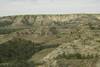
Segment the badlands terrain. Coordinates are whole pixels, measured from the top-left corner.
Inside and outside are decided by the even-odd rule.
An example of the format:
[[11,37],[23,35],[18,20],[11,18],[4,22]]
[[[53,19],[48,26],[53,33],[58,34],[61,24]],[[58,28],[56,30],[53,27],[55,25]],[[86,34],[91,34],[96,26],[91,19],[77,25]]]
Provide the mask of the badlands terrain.
[[98,14],[66,14],[62,15],[24,15],[10,16],[0,17],[0,67],[100,67],[100,15]]

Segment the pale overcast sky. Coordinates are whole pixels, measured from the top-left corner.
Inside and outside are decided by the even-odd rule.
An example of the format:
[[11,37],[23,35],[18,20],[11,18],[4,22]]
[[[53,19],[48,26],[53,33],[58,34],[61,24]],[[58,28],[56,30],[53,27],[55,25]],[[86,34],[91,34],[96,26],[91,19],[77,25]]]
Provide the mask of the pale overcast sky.
[[100,0],[0,0],[0,16],[14,15],[27,14],[61,14],[65,13],[63,14],[67,13],[65,14],[70,13],[100,13]]

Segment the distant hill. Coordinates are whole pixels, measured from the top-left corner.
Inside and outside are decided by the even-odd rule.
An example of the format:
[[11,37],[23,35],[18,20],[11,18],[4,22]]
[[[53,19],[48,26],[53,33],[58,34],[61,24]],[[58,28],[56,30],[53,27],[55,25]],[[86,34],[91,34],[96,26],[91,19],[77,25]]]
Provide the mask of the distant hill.
[[0,20],[0,24],[2,24],[4,26],[8,25],[15,26],[29,26],[36,25],[37,26],[38,25],[43,26],[44,25],[48,26],[49,24],[49,26],[55,24],[56,25],[57,24],[61,24],[59,23],[63,24],[64,22],[67,23],[72,23],[74,20],[74,24],[76,20],[78,22],[79,21],[83,21],[81,20],[88,21],[86,20],[90,21],[94,20],[92,21],[98,21],[100,16],[100,15],[90,14],[67,14],[65,15],[25,15],[13,16],[1,17]]

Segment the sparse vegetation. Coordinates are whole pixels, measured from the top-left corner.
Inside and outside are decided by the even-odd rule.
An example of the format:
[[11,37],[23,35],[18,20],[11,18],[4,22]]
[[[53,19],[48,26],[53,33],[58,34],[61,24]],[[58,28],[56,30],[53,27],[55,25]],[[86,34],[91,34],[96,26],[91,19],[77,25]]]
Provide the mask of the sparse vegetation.
[[0,34],[9,34],[13,32],[15,32],[19,30],[22,30],[20,29],[14,29],[4,28],[0,28]]
[[0,23],[0,27],[3,27],[8,26],[12,24],[12,22],[8,21],[2,22],[1,20]]
[[64,52],[63,54],[58,56],[57,58],[61,58],[70,59],[89,59],[98,58],[100,56],[96,55],[95,56],[93,55],[81,55],[80,53],[70,54],[66,55]]
[[36,66],[32,63],[31,63],[24,61],[20,61],[18,62],[8,63],[4,63],[0,64],[0,67],[34,67]]

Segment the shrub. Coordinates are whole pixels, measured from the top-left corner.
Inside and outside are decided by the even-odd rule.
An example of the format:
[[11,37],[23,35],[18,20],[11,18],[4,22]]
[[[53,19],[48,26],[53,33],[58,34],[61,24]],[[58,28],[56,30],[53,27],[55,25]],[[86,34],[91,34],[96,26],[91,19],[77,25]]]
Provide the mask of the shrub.
[[71,54],[66,55],[64,52],[63,54],[58,56],[57,58],[61,58],[70,59],[89,59],[98,58],[98,55],[92,56],[94,55],[90,55],[84,56],[86,55],[83,56],[80,54],[79,53]]

